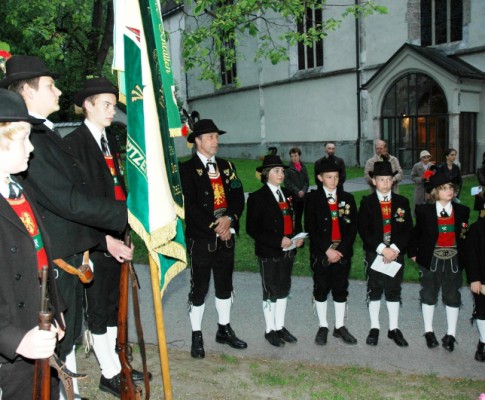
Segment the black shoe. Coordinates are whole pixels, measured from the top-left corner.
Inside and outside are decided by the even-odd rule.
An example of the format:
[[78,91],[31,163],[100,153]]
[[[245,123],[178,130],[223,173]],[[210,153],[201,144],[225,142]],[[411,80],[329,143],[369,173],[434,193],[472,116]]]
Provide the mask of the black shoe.
[[379,333],[379,329],[375,328],[372,328],[369,332],[369,333],[366,339],[366,343],[367,345],[376,346],[378,343]]
[[475,360],[482,362],[484,362],[485,360],[485,343],[479,341],[477,346],[477,350],[475,354]]
[[280,339],[288,343],[295,343],[297,342],[297,338],[290,333],[285,327],[282,327],[282,329],[276,331],[276,333]]
[[315,343],[318,345],[322,345],[322,346],[327,344],[327,340],[328,332],[329,331],[328,327],[320,327],[315,338]]
[[408,345],[408,343],[403,336],[402,332],[398,329],[393,329],[395,330],[389,330],[388,333],[388,338],[394,340],[394,341],[398,346],[403,347],[407,347]]
[[223,325],[218,324],[218,330],[216,334],[216,342],[223,344],[227,344],[232,347],[236,349],[247,349],[247,343],[241,340],[236,337],[235,333],[229,324]]
[[119,398],[120,398],[121,394],[120,395],[121,391],[120,389],[121,385],[120,380],[120,374],[118,374],[113,377],[109,379],[104,377],[105,376],[101,375],[99,386],[99,388],[101,391],[109,393]]
[[278,335],[274,330],[272,330],[268,333],[265,333],[265,339],[272,345],[276,347],[281,347],[285,345],[285,343]]
[[[138,371],[133,369],[132,372],[132,377],[133,381],[144,381],[144,374],[142,371]],[[148,373],[148,380],[151,381],[152,379],[152,375],[149,371]]]
[[204,358],[205,356],[205,352],[203,346],[203,339],[202,332],[200,331],[193,331],[192,333],[192,337],[191,356],[194,358]]
[[345,326],[343,326],[339,328],[338,329],[334,328],[333,335],[334,337],[341,338],[342,339],[344,343],[349,344],[353,344],[351,345],[357,344],[357,340],[350,334]]
[[442,339],[442,347],[446,349],[447,351],[452,352],[454,349],[454,344],[456,341],[455,337],[451,335],[446,334]]
[[435,348],[439,346],[439,344],[433,331],[429,331],[431,332],[427,332],[424,334],[426,341],[427,347],[431,349],[431,348]]

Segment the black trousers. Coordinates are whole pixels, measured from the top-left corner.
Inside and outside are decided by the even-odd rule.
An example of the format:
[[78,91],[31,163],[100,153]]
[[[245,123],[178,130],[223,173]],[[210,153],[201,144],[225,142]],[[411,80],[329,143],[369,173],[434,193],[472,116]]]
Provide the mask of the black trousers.
[[305,201],[303,199],[299,200],[295,200],[293,203],[294,216],[295,226],[295,233],[298,233],[303,231],[302,223],[302,219],[304,212]]
[[[71,352],[77,338],[81,335],[82,328],[83,310],[82,312],[84,286],[76,275],[69,274],[55,265],[56,275],[56,284],[59,292],[66,304],[67,309],[64,314],[66,325],[65,337],[58,343],[58,353],[60,358],[65,361],[66,356]],[[63,259],[69,264],[77,267],[82,264],[82,254],[80,253]]]
[[350,259],[343,258],[337,263],[329,263],[327,258],[320,258],[312,256],[310,258],[310,263],[313,273],[313,280],[314,284],[313,291],[313,295],[316,301],[323,302],[327,300],[328,295],[331,290],[333,299],[336,302],[347,302],[349,282],[348,278],[350,271],[351,263]]
[[270,258],[258,257],[262,281],[263,295],[263,300],[266,301],[276,302],[277,299],[283,299],[289,296],[291,286],[291,274],[293,266],[295,253],[294,249],[285,253],[285,256],[278,258]]
[[223,241],[218,238],[214,240],[196,239],[187,238],[187,246],[191,261],[191,286],[189,294],[189,303],[195,306],[200,306],[204,303],[209,287],[211,272],[213,273],[214,279],[215,296],[222,300],[230,298],[233,290],[232,278],[234,267],[234,252],[235,246],[234,237],[227,241]]
[[[33,396],[34,370],[34,365],[35,361],[22,358],[18,358],[15,362],[0,364],[0,385],[1,393],[0,398],[3,400],[32,400]],[[59,381],[57,377],[57,372],[51,368],[51,400],[59,400]]]
[[401,286],[403,281],[404,263],[404,257],[400,255],[396,261],[401,264],[401,267],[394,277],[376,271],[370,268],[378,254],[371,252],[367,252],[364,260],[367,279],[367,291],[368,301],[379,301],[384,293],[386,301],[393,302],[400,302],[401,298]]
[[485,296],[481,294],[477,295],[478,294],[473,294],[474,302],[474,309],[472,317],[475,319],[484,320],[485,320]]
[[107,333],[107,326],[112,327],[117,326],[118,316],[119,290],[121,268],[121,264],[113,258],[110,254],[99,251],[95,251],[90,254],[90,258],[94,266],[94,278],[92,282],[86,286],[84,302],[85,309],[85,313],[89,328],[93,334],[101,335]]

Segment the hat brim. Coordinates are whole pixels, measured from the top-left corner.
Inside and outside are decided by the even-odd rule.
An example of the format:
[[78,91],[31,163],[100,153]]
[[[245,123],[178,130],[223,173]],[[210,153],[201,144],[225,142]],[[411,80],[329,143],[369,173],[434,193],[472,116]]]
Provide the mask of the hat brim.
[[203,134],[212,133],[217,133],[220,135],[222,135],[226,133],[226,131],[220,130],[215,130],[217,131],[211,130],[206,130],[208,131],[202,130],[204,131],[191,132],[187,137],[187,142],[192,143],[196,142],[195,141],[195,138]]
[[118,100],[119,91],[114,88],[106,87],[95,87],[91,88],[85,89],[78,93],[74,95],[73,99],[76,106],[81,107],[82,107],[83,104],[85,99],[91,96],[108,93],[109,94],[114,94]]
[[372,171],[369,171],[369,175],[372,179],[373,178],[376,176],[393,176],[393,177],[398,174],[398,171],[394,171],[390,174],[386,174],[380,173],[376,174]]
[[50,72],[51,71],[42,71],[40,72],[21,72],[12,74],[6,77],[0,81],[0,88],[4,88],[7,89],[10,84],[17,81],[31,79],[44,76],[48,76],[54,79],[58,79],[58,75]]
[[14,117],[16,116],[8,117],[1,117],[0,115],[0,122],[25,122],[29,123],[33,125],[37,125],[41,124],[46,120],[32,117],[33,116],[19,117]]
[[282,164],[277,163],[279,164],[269,164],[262,166],[257,167],[256,170],[256,171],[261,172],[265,169],[271,169],[277,167],[281,167],[285,169],[289,168],[290,167]]

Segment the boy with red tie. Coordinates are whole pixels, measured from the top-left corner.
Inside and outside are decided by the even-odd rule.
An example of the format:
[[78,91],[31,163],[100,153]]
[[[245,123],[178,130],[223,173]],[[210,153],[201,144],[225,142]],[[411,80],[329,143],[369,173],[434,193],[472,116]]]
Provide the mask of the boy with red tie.
[[342,339],[346,344],[356,344],[357,340],[350,334],[344,324],[345,311],[347,302],[349,281],[348,277],[350,272],[353,247],[357,232],[357,209],[353,195],[344,191],[338,186],[339,180],[339,167],[328,158],[324,158],[316,163],[315,172],[317,178],[323,185],[308,195],[305,212],[305,230],[309,233],[310,243],[310,264],[313,271],[314,289],[313,293],[315,306],[319,322],[319,329],[315,338],[316,345],[326,345],[328,332],[327,313],[327,297],[331,290],[333,296],[335,312],[335,328],[332,336]]
[[[363,242],[363,246],[365,253],[365,265],[368,287],[368,304],[371,323],[371,328],[366,341],[367,345],[376,346],[378,341],[380,326],[379,320],[380,300],[384,293],[389,315],[389,323],[388,338],[392,339],[397,345],[405,348],[408,344],[398,326],[398,322],[404,266],[404,257],[410,239],[412,228],[412,219],[408,200],[404,197],[392,192],[393,176],[398,172],[393,172],[391,163],[387,161],[379,161],[374,164],[373,171],[368,172],[377,190],[369,196],[363,198],[360,206],[358,218],[358,230]],[[393,276],[376,270],[371,267],[378,257],[385,267],[394,261],[402,265]]]

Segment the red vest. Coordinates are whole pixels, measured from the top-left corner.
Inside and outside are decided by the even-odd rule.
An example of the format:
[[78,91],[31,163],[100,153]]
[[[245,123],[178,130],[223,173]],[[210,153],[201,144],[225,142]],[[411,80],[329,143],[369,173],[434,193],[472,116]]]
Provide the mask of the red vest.
[[126,200],[126,196],[124,192],[118,177],[116,173],[116,170],[113,156],[111,156],[105,155],[104,157],[107,165],[113,178],[114,186],[115,199],[123,201]]
[[331,214],[332,225],[331,238],[332,242],[336,242],[341,241],[341,235],[338,216],[338,211],[337,198],[335,198],[333,202],[328,202],[329,207]]
[[40,271],[43,266],[48,266],[48,260],[42,238],[35,216],[29,203],[23,195],[18,199],[6,199],[14,211],[22,222],[32,238],[36,249],[38,268]]
[[227,208],[227,202],[221,176],[220,174],[216,177],[209,176],[214,194],[214,216],[222,215]]
[[385,244],[389,244],[391,235],[391,211],[392,213],[391,201],[380,201],[380,205],[381,209],[383,224],[383,241]]
[[453,211],[450,217],[444,217],[438,216],[438,239],[436,243],[436,247],[456,247],[455,224],[455,219]]

